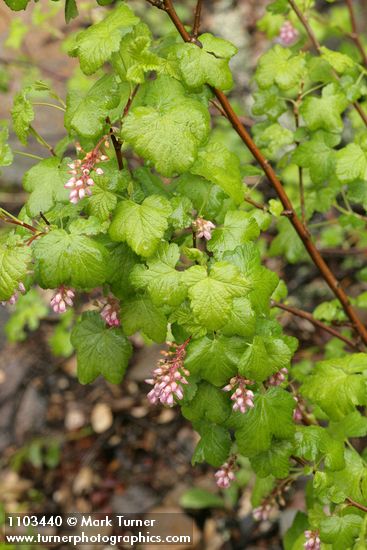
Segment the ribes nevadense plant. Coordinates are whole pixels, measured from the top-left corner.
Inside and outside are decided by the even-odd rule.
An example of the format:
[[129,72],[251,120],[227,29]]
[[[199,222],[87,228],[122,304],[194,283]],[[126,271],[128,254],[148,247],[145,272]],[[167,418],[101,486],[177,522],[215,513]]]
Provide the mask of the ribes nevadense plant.
[[[72,328],[68,350],[76,349],[80,383],[90,383],[101,374],[111,383],[120,383],[133,349],[128,337],[140,331],[148,341],[167,343],[167,351],[152,372],[148,397],[152,404],[178,405],[201,437],[192,459],[193,464],[205,461],[216,468],[217,485],[226,489],[236,478],[237,466],[247,460],[256,476],[253,493],[254,518],[263,521],[285,504],[286,492],[299,477],[307,477],[307,514],[299,513],[286,538],[287,548],[363,549],[367,534],[367,457],[357,439],[366,435],[367,375],[367,331],[357,312],[366,305],[365,293],[349,298],[321,255],[319,248],[341,247],[349,251],[360,281],[366,281],[366,271],[354,252],[366,246],[367,113],[366,60],[363,39],[357,34],[355,6],[350,2],[319,14],[312,0],[275,0],[258,24],[273,42],[258,61],[254,77],[251,134],[226,98],[234,83],[228,63],[238,50],[231,42],[199,31],[202,2],[197,3],[193,28],[185,27],[171,0],[147,0],[172,25],[168,33],[154,40],[151,29],[124,2],[107,9],[98,22],[67,39],[68,53],[79,60],[81,71],[92,79],[88,91],[70,90],[65,102],[41,81],[22,89],[15,97],[11,115],[15,132],[24,146],[31,134],[48,150],[49,156],[35,163],[25,174],[23,184],[29,198],[17,217],[2,209],[1,217],[10,229],[2,238],[0,252],[0,300],[13,304],[18,300],[20,315],[27,319],[37,297],[33,286],[50,289],[51,308],[61,315],[59,335]],[[261,261],[273,256],[318,269],[330,296],[311,313],[288,304],[285,283]],[[325,349],[314,349],[308,360],[293,359],[299,342],[285,333],[278,319],[283,310],[307,320],[332,337]],[[52,148],[34,128],[33,98],[46,93],[65,110],[66,138]],[[13,160],[4,124],[1,130],[0,164],[9,165]],[[77,15],[76,3],[66,0],[66,19]],[[28,1],[6,0],[13,9],[25,8]],[[328,48],[329,41],[340,45],[340,51]],[[256,188],[263,175],[262,196]]]

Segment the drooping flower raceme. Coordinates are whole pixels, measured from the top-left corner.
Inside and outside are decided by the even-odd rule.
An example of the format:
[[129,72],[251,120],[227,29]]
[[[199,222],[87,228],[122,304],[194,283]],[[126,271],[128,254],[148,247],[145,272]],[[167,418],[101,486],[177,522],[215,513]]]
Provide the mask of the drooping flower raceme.
[[[105,136],[92,151],[86,153],[84,159],[77,159],[68,165],[70,169],[69,174],[72,176],[64,186],[66,189],[70,189],[69,199],[71,203],[75,204],[86,196],[92,195],[91,188],[95,183],[92,174],[93,170],[98,175],[103,175],[103,170],[99,167],[95,168],[95,165],[103,161],[109,160],[107,156],[101,153],[100,148],[102,141],[105,141],[104,146],[109,148],[109,144]],[[82,151],[81,147],[77,145],[77,152]]]
[[196,230],[198,239],[199,238],[203,238],[203,236],[206,240],[210,240],[212,236],[211,232],[215,228],[215,224],[214,224],[210,221],[204,219],[200,217],[198,217],[193,223],[194,229]]
[[284,367],[274,374],[268,379],[268,384],[273,386],[277,386],[281,384],[285,381],[286,377],[288,374],[288,369]]
[[254,406],[253,399],[255,394],[250,390],[245,387],[248,385],[253,385],[253,382],[244,378],[240,376],[236,376],[230,379],[229,384],[222,389],[227,392],[232,391],[231,400],[234,401],[233,407],[232,407],[234,411],[239,411],[244,414],[248,408],[253,408]]
[[189,338],[180,346],[170,343],[168,344],[175,349],[172,351],[163,352],[166,358],[159,361],[157,367],[153,372],[153,378],[144,381],[149,384],[154,386],[147,396],[149,400],[152,404],[161,403],[170,407],[175,403],[174,398],[183,399],[183,390],[182,385],[188,384],[186,377],[190,374],[188,370],[184,368],[184,361],[186,354],[186,348],[190,340]]
[[120,326],[120,306],[119,301],[112,297],[109,297],[104,304],[100,312],[101,317],[103,318],[107,325],[114,327]]
[[215,474],[216,482],[218,487],[225,489],[229,487],[231,483],[235,478],[235,475],[233,471],[234,465],[234,460],[230,460],[227,462],[225,462]]
[[18,300],[19,296],[19,292],[21,292],[23,294],[27,293],[24,285],[21,281],[18,286],[18,291],[14,292],[14,294],[6,301],[1,301],[1,305],[5,306],[6,305],[14,305]]
[[321,546],[321,542],[317,531],[306,530],[304,533],[305,537],[306,537],[306,541],[304,545],[305,550],[320,550]]
[[298,40],[299,34],[297,30],[292,24],[290,21],[285,21],[280,30],[279,38],[281,43],[285,46],[289,46],[293,44]]
[[67,310],[67,306],[72,307],[73,305],[73,300],[75,296],[75,292],[71,289],[61,286],[56,292],[52,298],[50,304],[52,308],[55,313],[63,313]]

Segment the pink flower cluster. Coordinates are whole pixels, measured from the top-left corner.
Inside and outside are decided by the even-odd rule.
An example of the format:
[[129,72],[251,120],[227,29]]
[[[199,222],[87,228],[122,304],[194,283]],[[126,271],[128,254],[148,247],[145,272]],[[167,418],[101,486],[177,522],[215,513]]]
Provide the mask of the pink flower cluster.
[[216,482],[218,487],[225,489],[229,487],[231,483],[235,478],[235,475],[233,471],[234,465],[234,459],[224,463],[221,467],[215,474]]
[[[100,152],[100,147],[103,140],[105,147],[109,147],[109,142],[107,141],[105,136],[96,146],[93,150],[85,154],[83,159],[77,159],[68,165],[70,169],[69,174],[72,176],[64,186],[66,189],[70,189],[69,199],[71,203],[75,204],[77,203],[86,196],[92,195],[91,187],[96,183],[91,175],[93,169],[97,175],[101,175],[105,172],[99,167],[95,168],[95,165],[103,161],[108,160],[108,157]],[[82,148],[78,144],[77,149],[78,152],[82,151]]]
[[288,369],[286,368],[281,368],[280,370],[271,376],[268,380],[268,384],[272,386],[277,386],[281,384],[285,381],[286,377],[288,374]]
[[273,506],[272,505],[268,503],[264,503],[264,504],[254,509],[252,513],[253,516],[256,521],[264,521],[268,520],[273,510]]
[[198,217],[193,223],[194,229],[195,229],[197,233],[197,237],[200,238],[204,237],[206,240],[210,240],[212,236],[211,232],[215,228],[215,224],[214,224],[210,221],[204,219],[200,217]]
[[290,21],[285,21],[282,26],[280,30],[279,38],[281,43],[285,46],[289,46],[293,44],[298,40],[299,34]]
[[244,414],[248,408],[253,408],[254,406],[253,400],[254,396],[254,393],[246,388],[247,385],[253,385],[253,382],[244,378],[240,376],[236,376],[230,379],[229,384],[224,387],[222,391],[233,391],[233,394],[231,396],[231,400],[234,401],[233,407],[232,407],[234,411],[239,411]]
[[120,326],[120,306],[119,301],[112,297],[109,297],[104,304],[100,312],[101,317],[103,318],[107,325],[112,327],[116,327]]
[[182,385],[189,384],[186,378],[190,373],[183,365],[186,354],[186,348],[190,340],[188,338],[182,345],[178,346],[172,343],[168,343],[175,351],[162,352],[166,358],[159,361],[157,367],[153,372],[153,378],[144,381],[149,384],[154,386],[147,396],[149,400],[152,404],[157,404],[159,401],[163,404],[172,407],[175,403],[174,398],[183,399],[183,390]]
[[320,550],[321,546],[321,542],[317,531],[306,530],[304,533],[305,537],[306,537],[306,541],[304,545],[305,550]]
[[73,300],[75,296],[75,292],[71,289],[61,286],[56,292],[52,298],[50,304],[52,308],[55,313],[63,313],[67,310],[67,306],[72,307],[73,305]]
[[27,293],[24,285],[21,281],[18,286],[18,291],[15,291],[13,295],[6,301],[1,301],[1,305],[5,306],[6,305],[14,305],[18,300],[19,296],[19,292],[21,292],[23,294]]

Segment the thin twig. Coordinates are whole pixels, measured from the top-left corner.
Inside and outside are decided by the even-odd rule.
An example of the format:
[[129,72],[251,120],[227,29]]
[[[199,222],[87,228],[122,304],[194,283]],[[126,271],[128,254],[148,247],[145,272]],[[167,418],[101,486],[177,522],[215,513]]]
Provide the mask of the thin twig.
[[30,126],[30,129],[31,133],[35,136],[36,140],[48,150],[51,154],[51,155],[56,157],[57,156],[55,151],[53,147],[37,132],[33,126]]
[[[288,0],[290,5],[305,29],[308,36],[317,53],[321,55],[322,51],[321,50],[321,46],[316,37],[311,26],[310,25],[307,19],[299,8],[294,0]],[[355,110],[356,110],[366,126],[367,126],[367,115],[361,107],[357,101],[352,103]]]
[[[240,120],[233,109],[228,99],[224,93],[216,88],[211,88],[235,130],[261,167],[278,196],[282,204],[285,211],[290,212],[289,219],[314,263],[318,268],[321,274],[331,290],[339,300],[346,314],[353,324],[354,329],[359,335],[363,342],[367,345],[367,330],[351,304],[347,295],[320,254],[312,240],[307,229],[298,217],[288,196],[281,182],[278,178],[270,163],[263,155],[254,142],[251,136],[243,126]],[[165,10],[184,41],[190,42],[191,38],[177,14],[173,5],[172,0],[165,0]]]
[[367,66],[367,55],[360,37],[358,31],[357,19],[355,14],[352,0],[345,0],[349,11],[352,29],[352,33],[349,35],[354,42],[358,49],[362,57],[364,66]]
[[140,85],[138,83],[130,95],[128,100],[125,106],[123,113],[122,118],[125,118],[129,112],[130,109],[133,101],[139,89]]
[[353,500],[349,497],[347,497],[346,500],[346,502],[350,505],[355,507],[365,512],[367,512],[367,507]]
[[318,320],[310,313],[300,309],[277,302],[272,299],[271,305],[285,311],[290,313],[296,316],[307,320],[315,326],[336,337],[344,342],[349,346],[354,349],[358,348],[358,344],[339,333],[338,331]]
[[197,1],[194,18],[194,23],[192,33],[193,38],[197,39],[198,36],[200,31],[201,16],[202,4],[202,0],[197,0]]
[[[301,220],[306,228],[306,221],[307,223],[306,216],[305,199],[304,188],[303,173],[303,169],[300,165],[298,168],[299,182],[300,203],[301,209]],[[297,100],[294,102],[294,106],[293,108],[294,112],[295,124],[296,129],[298,129],[300,125],[299,122],[299,107],[302,101],[302,96],[304,85],[302,81]],[[299,141],[297,141],[295,145],[299,146]]]

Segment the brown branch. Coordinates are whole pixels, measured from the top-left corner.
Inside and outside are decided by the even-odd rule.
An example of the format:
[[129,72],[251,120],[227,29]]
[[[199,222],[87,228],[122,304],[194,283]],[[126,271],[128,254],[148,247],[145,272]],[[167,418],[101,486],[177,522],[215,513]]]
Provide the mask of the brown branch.
[[310,313],[292,306],[288,306],[278,302],[272,300],[271,305],[285,311],[290,313],[296,316],[307,320],[315,326],[321,329],[335,337],[341,340],[349,346],[354,349],[358,348],[358,344],[349,339],[338,332],[338,331],[318,320]]
[[36,233],[39,231],[34,227],[26,223],[19,220],[11,219],[13,218],[4,217],[0,216],[0,221],[11,224],[19,226],[30,231],[35,234]]
[[346,500],[346,502],[350,505],[355,507],[365,512],[367,512],[367,507],[353,500],[349,497],[347,497]]
[[[308,36],[317,53],[321,55],[321,46],[316,37],[311,26],[310,25],[307,19],[299,8],[294,0],[287,0],[301,23],[305,29]],[[367,114],[363,110],[357,101],[352,103],[352,105],[359,115],[366,126],[367,126]]]
[[125,106],[123,113],[122,118],[125,118],[129,112],[130,109],[133,101],[139,89],[140,85],[138,83],[130,95],[128,100]]
[[[364,343],[367,344],[367,330],[353,308],[347,295],[344,291],[312,241],[307,229],[305,227],[297,215],[289,198],[274,170],[254,142],[251,136],[243,126],[224,93],[216,88],[211,88],[230,122],[235,130],[261,167],[278,196],[283,206],[285,211],[289,213],[289,219],[314,263],[318,268],[321,274],[331,290],[339,300],[346,314],[351,321],[354,328]],[[190,42],[191,38],[177,14],[174,8],[172,0],[165,0],[165,10],[184,41]]]
[[194,39],[197,39],[200,29],[201,18],[202,4],[202,0],[197,0],[196,8],[195,10],[194,23],[192,31],[192,35]]
[[345,0],[347,5],[348,10],[350,15],[350,19],[352,28],[352,33],[349,35],[354,42],[360,53],[363,61],[363,65],[367,66],[367,55],[360,37],[358,32],[358,28],[357,21],[354,9],[352,0]]

